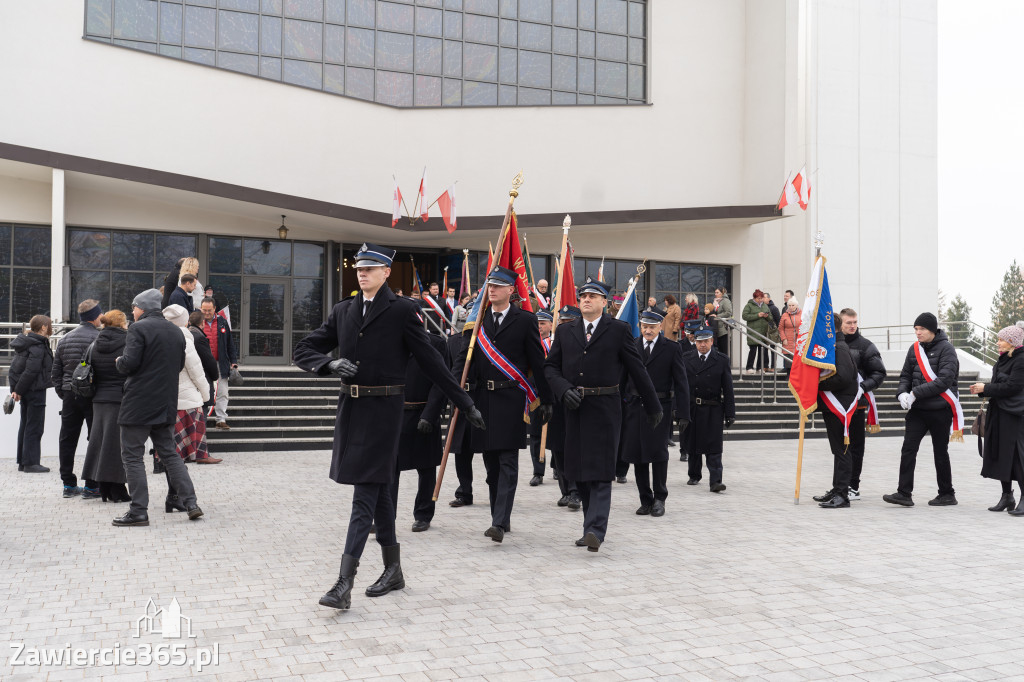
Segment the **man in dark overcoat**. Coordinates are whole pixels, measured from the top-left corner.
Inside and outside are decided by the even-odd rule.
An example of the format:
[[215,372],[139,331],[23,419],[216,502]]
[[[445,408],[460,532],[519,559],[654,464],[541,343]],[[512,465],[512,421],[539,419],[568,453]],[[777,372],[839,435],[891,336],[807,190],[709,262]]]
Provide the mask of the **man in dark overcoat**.
[[696,352],[685,355],[683,359],[690,390],[690,422],[684,434],[688,455],[688,485],[697,485],[702,477],[702,456],[707,458],[711,492],[721,493],[727,488],[723,482],[723,425],[727,427],[734,423],[736,414],[733,384],[728,358],[714,348],[714,332],[708,327],[703,327],[695,332]]
[[584,535],[576,544],[596,553],[605,538],[611,502],[611,483],[614,477],[622,422],[622,399],[619,385],[625,374],[632,380],[642,400],[649,428],[655,428],[663,417],[662,407],[635,345],[629,325],[604,312],[609,294],[609,285],[589,277],[579,290],[579,301],[582,318],[557,328],[553,346],[545,364],[545,373],[554,393],[566,408],[565,466],[568,477],[577,482],[584,511]]
[[[668,443],[672,421],[664,418],[655,430],[647,427],[639,395],[632,381],[627,381],[624,402],[624,414],[621,438],[623,460],[633,464],[640,501],[636,515],[664,516],[667,493],[667,479],[669,452]],[[653,310],[641,313],[640,319],[642,336],[634,340],[665,414],[674,413],[683,432],[689,420],[689,392],[681,345],[665,338],[661,331],[664,317],[660,312]]]
[[[446,396],[421,369],[415,357],[411,357],[407,367],[405,385],[405,399],[396,469],[391,490],[391,495],[397,516],[399,482],[402,471],[416,470],[418,479],[418,485],[414,503],[412,532],[421,532],[429,529],[435,510],[433,491],[436,480],[436,468],[440,463],[442,455],[441,428],[441,413],[446,403]],[[428,334],[431,343],[440,355],[446,354],[445,338],[433,334]]]
[[[490,306],[482,308],[477,324],[481,325],[467,376],[467,387],[487,426],[486,430],[474,429],[471,436],[474,451],[483,452],[491,505],[491,524],[484,534],[499,544],[510,529],[510,518],[517,486],[519,450],[526,447],[527,424],[525,418],[528,409],[536,409],[534,417],[543,423],[550,419],[552,396],[543,372],[545,354],[540,339],[536,318],[533,314],[511,304],[517,276],[515,271],[496,265],[486,279],[486,295]],[[531,405],[522,383],[532,381],[539,406]],[[468,351],[462,351],[456,373],[465,365]]]
[[[365,591],[368,597],[380,596],[405,585],[395,531],[395,512],[390,493],[395,471],[404,405],[404,384],[408,360],[413,355],[424,372],[463,412],[469,421],[483,427],[482,419],[468,395],[461,389],[423,329],[423,319],[415,302],[399,298],[385,284],[390,272],[395,250],[364,243],[357,253],[355,267],[361,292],[335,305],[324,324],[297,344],[292,358],[298,367],[324,376],[334,374],[342,379],[337,415],[330,477],[336,482],[353,485],[352,508],[339,577],[334,586],[319,600],[321,605],[342,609],[349,608],[354,576],[372,524],[376,523],[377,541],[381,545],[385,569],[379,579]],[[329,354],[338,348],[341,358],[335,360]]]
[[[583,507],[576,482],[568,477],[565,472],[564,458],[565,442],[565,408],[559,401],[553,407],[553,415],[548,424],[548,433],[546,447],[551,453],[551,459],[553,474],[558,481],[561,496],[556,504],[560,507],[566,507],[571,511],[578,511]],[[580,310],[574,306],[565,305],[559,311],[559,328],[580,318]]]
[[[532,419],[529,428],[529,446],[533,468],[533,476],[530,481],[530,486],[542,485],[547,463],[541,459],[541,442],[544,437],[544,427],[547,426],[550,432],[550,422],[544,424],[538,419]],[[548,310],[539,310],[536,314],[537,323],[542,346],[546,357],[553,340],[552,333],[553,316]]]

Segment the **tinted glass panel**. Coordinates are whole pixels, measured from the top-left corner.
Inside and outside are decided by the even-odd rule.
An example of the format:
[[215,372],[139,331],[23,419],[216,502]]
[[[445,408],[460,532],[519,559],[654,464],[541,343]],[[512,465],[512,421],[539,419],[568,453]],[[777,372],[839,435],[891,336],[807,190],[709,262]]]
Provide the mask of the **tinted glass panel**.
[[553,74],[552,79],[554,88],[559,90],[568,91],[575,91],[577,80],[577,58],[555,55],[553,58]]
[[374,70],[353,68],[346,68],[346,94],[358,98],[372,100],[374,92]]
[[337,63],[344,63],[345,59],[345,29],[341,26],[328,25],[325,27],[324,48],[324,57],[325,61]]
[[101,269],[110,269],[110,232],[95,232],[71,230],[68,236],[68,245],[69,263],[72,268]]
[[259,53],[259,19],[257,15],[238,12],[221,11],[218,26],[218,47],[221,49],[244,52]]
[[[471,44],[464,44],[464,77],[472,79],[493,81],[497,80],[497,62],[498,48],[490,46]],[[496,90],[495,92],[495,105],[496,103]]]
[[626,0],[597,0],[597,29],[601,31],[606,31],[620,33],[627,33],[627,4]]
[[673,293],[678,291],[680,287],[679,268],[678,264],[667,264],[657,263],[655,270],[655,289],[658,291]]
[[0,265],[9,265],[11,261],[11,242],[12,230],[9,225],[0,225]]
[[[4,320],[11,321],[16,320],[11,315],[10,309],[11,295],[10,281],[11,273],[11,269],[7,268],[0,268],[0,316],[3,316]],[[0,349],[7,348],[8,339],[0,339]]]
[[286,285],[282,283],[260,283],[254,282],[249,285],[249,328],[263,330],[283,330],[285,325],[285,293]]
[[598,61],[596,69],[596,94],[602,95],[622,97],[626,96],[627,67],[625,64],[602,61]]
[[519,52],[519,81],[521,85],[546,88],[551,86],[551,55],[547,54],[524,51]]
[[[352,28],[347,28],[346,53],[346,63],[350,65],[373,67],[374,51],[374,32],[371,30]],[[372,91],[369,97],[372,98]]]
[[596,55],[599,59],[623,61],[627,60],[627,39],[623,36],[598,33],[596,41]]
[[328,91],[340,94],[344,94],[344,67],[332,64],[324,64],[324,89]]
[[194,47],[207,48],[215,48],[216,32],[216,11],[212,9],[191,6],[185,8],[185,45]]
[[357,26],[373,28],[375,24],[375,5],[374,0],[348,0],[348,24],[352,26]]
[[244,274],[286,276],[290,274],[291,258],[291,245],[287,242],[246,239],[244,243]]
[[50,310],[50,269],[39,269],[13,268],[12,273],[12,319],[26,322],[33,316],[37,314],[49,314]]
[[463,106],[493,106],[497,105],[497,85],[489,83],[478,83],[470,81],[465,81],[463,92]]
[[110,290],[110,271],[98,271],[72,270],[71,277],[71,300],[72,310],[71,314],[74,321],[79,321],[77,311],[77,304],[88,299],[96,299],[104,310],[111,308],[108,298]]
[[[107,36],[111,35],[111,0],[87,0],[86,7],[86,29],[87,33]],[[6,312],[7,308],[0,305],[0,311]]]
[[323,0],[284,0],[284,13],[288,16],[316,21],[322,21],[323,17]]
[[321,88],[322,84],[322,64],[302,61],[286,60],[283,66],[282,81],[317,89]]
[[467,40],[491,44],[496,44],[498,40],[498,19],[492,17],[473,15],[465,15],[464,22],[464,38]]
[[284,23],[284,56],[310,60],[320,61],[322,57],[323,24],[305,21],[286,19]]
[[120,270],[141,270],[152,271],[154,267],[154,235],[142,233],[124,233],[114,232],[112,236],[112,268]]
[[415,44],[415,64],[417,72],[440,75],[442,71],[442,41],[439,39],[417,37]]
[[241,255],[241,240],[221,237],[210,237],[209,242],[209,273],[240,273],[242,260]]
[[258,75],[259,69],[259,58],[255,55],[249,55],[224,52],[220,52],[217,57],[219,66],[226,69],[252,75]]
[[248,12],[258,12],[260,8],[260,0],[220,0],[219,5],[221,9],[229,9],[242,10]]
[[418,34],[438,37],[442,36],[442,11],[420,7],[416,9],[416,31]]
[[152,273],[120,272],[112,272],[111,277],[111,283],[109,307],[119,309],[127,315],[131,314],[133,298],[138,294],[152,286]]
[[157,38],[157,21],[158,3],[154,0],[115,0],[114,7],[113,37],[125,39],[149,41],[155,42]]
[[276,56],[281,54],[281,43],[282,19],[275,17],[267,17],[265,16],[261,18],[261,45],[263,54]]
[[527,49],[551,51],[551,26],[521,22],[519,25],[519,46]]
[[415,84],[415,104],[418,106],[440,106],[442,103],[442,82],[441,78],[428,76],[417,76]]
[[575,27],[577,24],[577,0],[554,0],[554,9],[553,19],[554,23],[558,25]]
[[685,265],[681,267],[681,280],[682,290],[690,292],[699,292],[706,291],[705,267],[701,266],[687,266]]
[[552,18],[552,4],[551,0],[519,0],[519,17],[521,20],[542,22],[550,22]]
[[345,20],[346,4],[345,0],[326,0],[325,7],[325,17],[328,22],[339,24],[344,24]]
[[498,0],[465,0],[463,9],[468,12],[476,12],[490,14],[498,14]]
[[235,327],[239,327],[241,311],[240,305],[241,299],[241,278],[236,276],[211,275],[207,284],[214,287],[216,300],[222,305],[228,308],[230,317]]
[[413,99],[413,74],[383,71],[376,71],[376,96],[375,101],[394,106],[411,106]]
[[376,49],[376,68],[408,71],[412,72],[414,61],[414,36],[403,34],[382,32],[378,31]]
[[400,4],[389,2],[378,1],[377,6],[377,28],[384,30],[399,31],[412,33],[414,30],[414,8],[408,5]]
[[176,264],[178,259],[186,257],[195,257],[197,253],[196,236],[174,235],[156,235],[156,268],[158,272],[168,273]]
[[251,357],[281,357],[283,354],[284,333],[249,333],[249,340],[248,355]]
[[13,264],[17,266],[38,266],[51,267],[51,253],[50,228],[14,226]]
[[165,3],[161,3],[160,12],[160,41],[178,44],[182,43],[183,15],[183,8],[179,5]]
[[293,315],[292,322],[293,330],[316,330],[323,321],[323,279],[294,279],[292,283],[292,301]]

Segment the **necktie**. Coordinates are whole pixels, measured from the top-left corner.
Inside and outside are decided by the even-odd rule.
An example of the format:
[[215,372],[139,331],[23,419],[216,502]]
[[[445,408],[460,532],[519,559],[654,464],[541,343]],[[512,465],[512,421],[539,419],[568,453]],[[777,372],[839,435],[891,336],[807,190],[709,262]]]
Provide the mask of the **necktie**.
[[372,304],[372,300],[370,301],[364,301],[363,314],[364,320],[368,314],[370,307]]
[[651,342],[649,341],[645,343],[645,360],[648,360],[650,358],[651,350]]
[[494,321],[494,326],[496,332],[500,325],[502,317],[502,313],[494,313],[493,319]]
[[593,329],[594,327],[593,323],[588,323],[586,330],[586,337],[588,342],[590,341],[593,333]]
[[707,355],[701,355],[701,359],[702,363],[706,363],[707,357]]

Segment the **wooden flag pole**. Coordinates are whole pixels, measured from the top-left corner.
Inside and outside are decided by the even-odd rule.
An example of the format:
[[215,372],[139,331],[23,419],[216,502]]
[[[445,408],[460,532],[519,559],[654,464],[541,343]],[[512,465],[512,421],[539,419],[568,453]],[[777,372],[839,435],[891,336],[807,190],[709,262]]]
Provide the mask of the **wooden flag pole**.
[[799,429],[798,454],[795,489],[794,504],[799,505],[800,501],[801,474],[805,432],[806,417],[801,410],[800,426]]
[[[487,296],[486,276],[479,295],[484,297],[480,305],[479,313],[473,327],[460,382],[460,386],[465,387],[478,334],[483,322],[483,317],[489,304]],[[509,191],[509,199],[499,237],[499,245],[492,261],[492,267],[497,264],[500,260],[510,223],[514,201],[518,196],[518,189],[523,184],[522,171],[512,180],[513,189]],[[454,408],[450,419],[444,448],[432,499],[435,503],[438,499],[449,455],[451,450],[455,428],[460,413],[459,408]]]

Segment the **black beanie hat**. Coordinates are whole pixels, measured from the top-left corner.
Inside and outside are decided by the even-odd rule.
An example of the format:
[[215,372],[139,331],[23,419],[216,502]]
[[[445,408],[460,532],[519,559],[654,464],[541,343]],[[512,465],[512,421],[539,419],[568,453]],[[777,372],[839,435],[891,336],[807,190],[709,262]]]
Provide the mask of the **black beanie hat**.
[[922,327],[933,333],[936,333],[938,329],[938,322],[936,316],[929,312],[919,314],[914,323],[914,327]]

